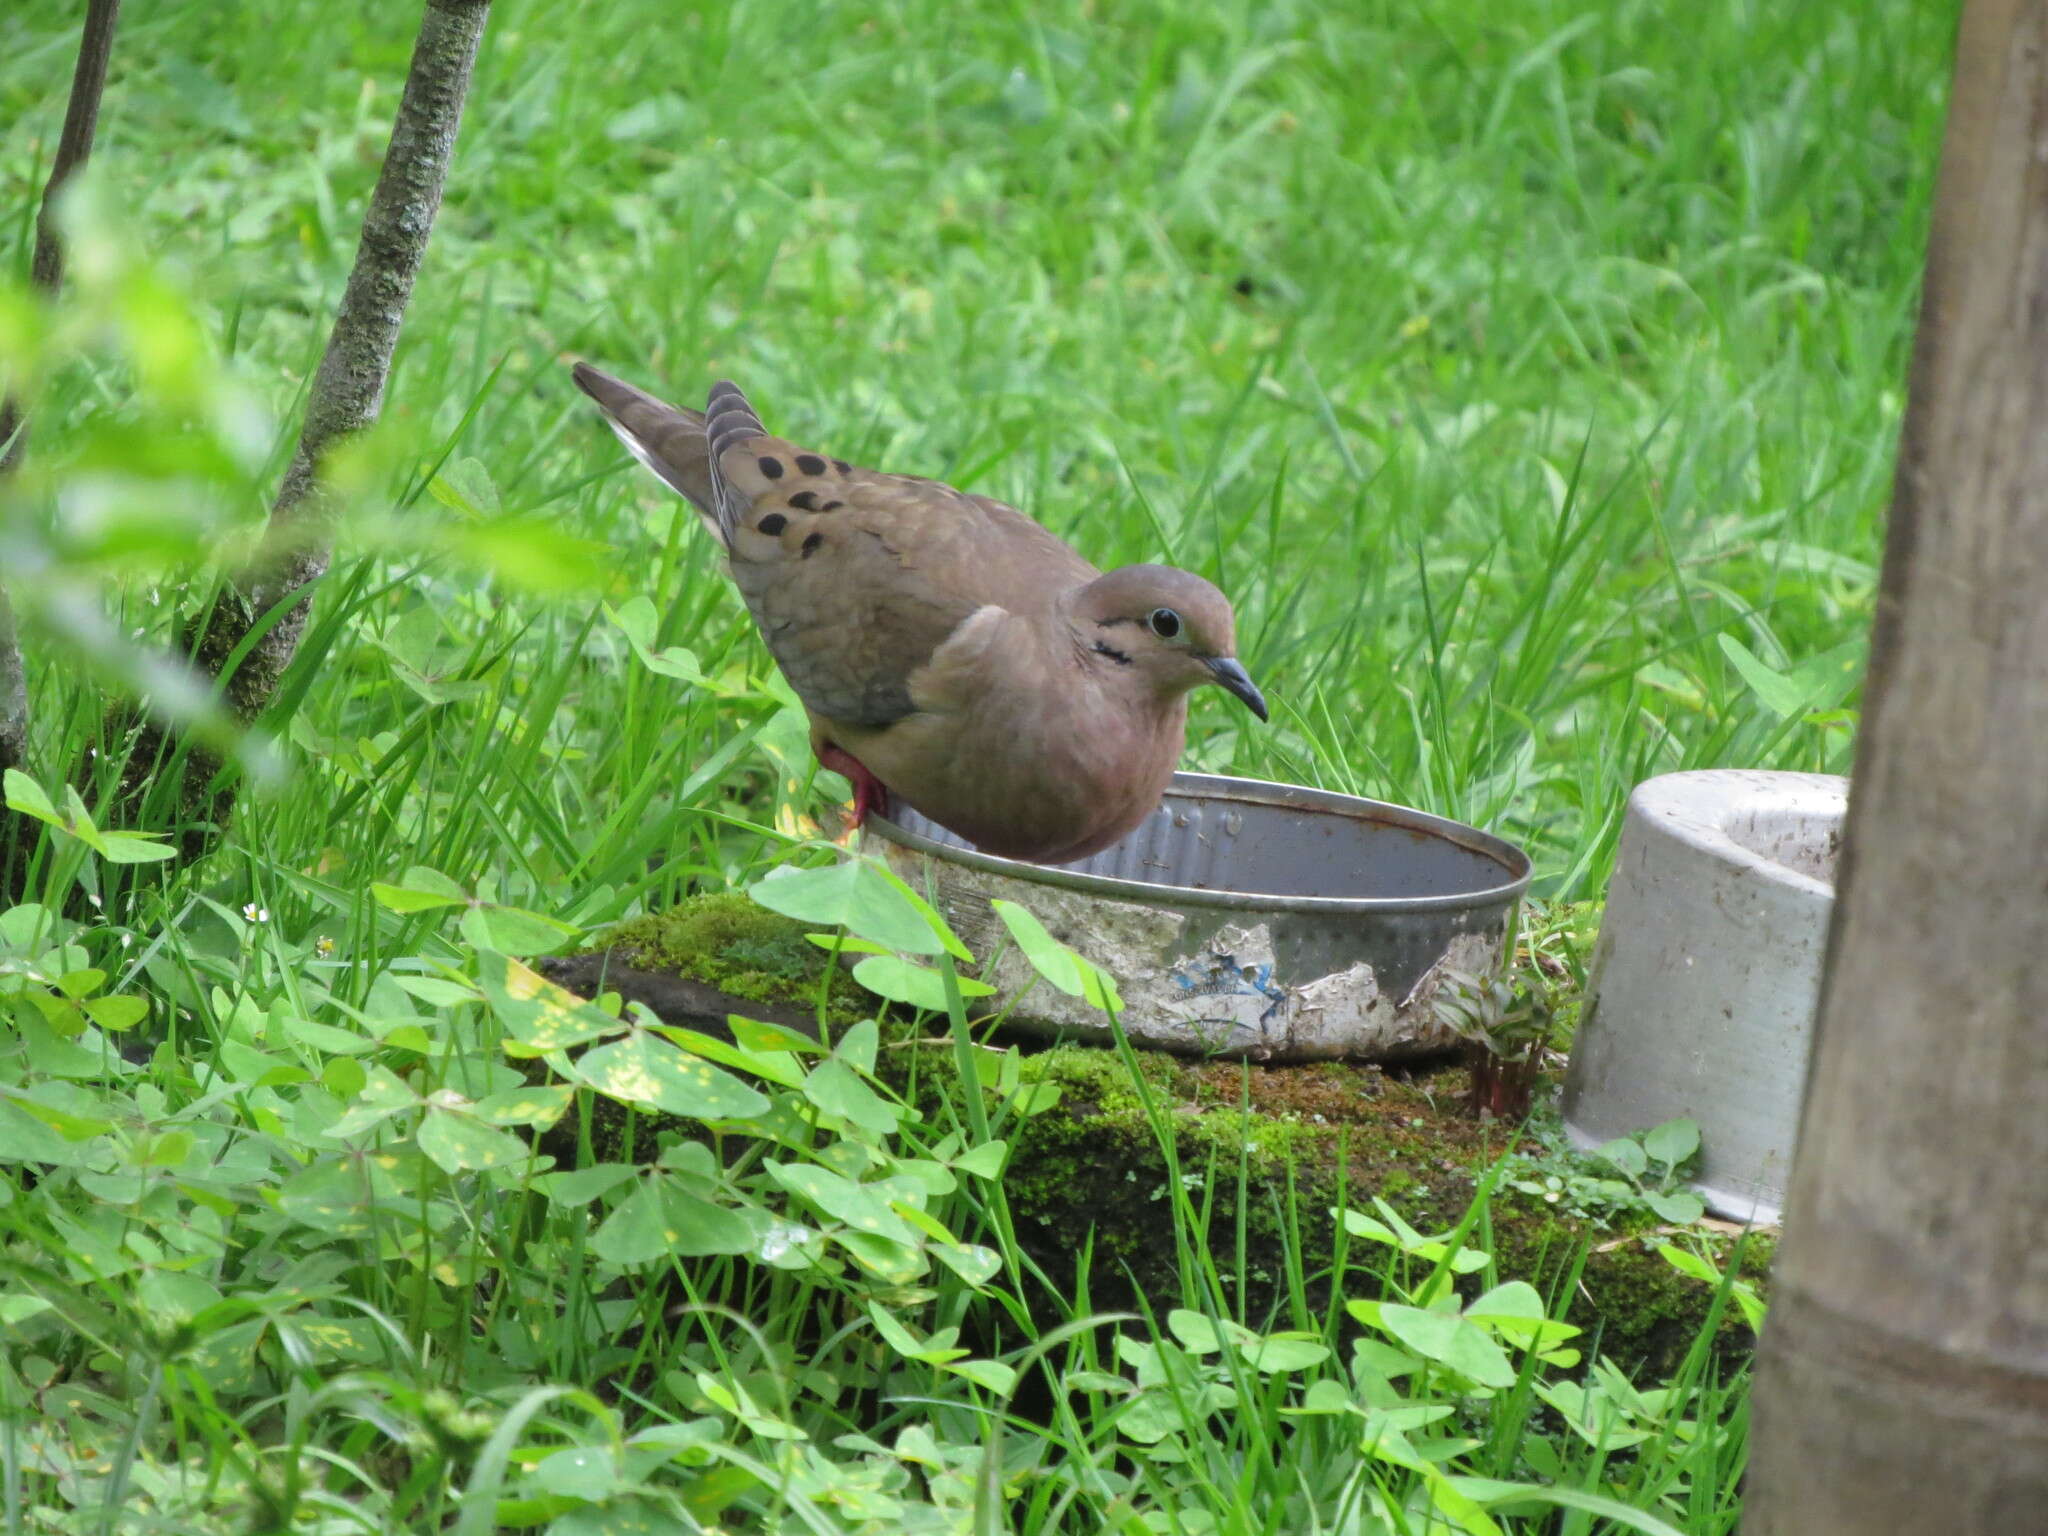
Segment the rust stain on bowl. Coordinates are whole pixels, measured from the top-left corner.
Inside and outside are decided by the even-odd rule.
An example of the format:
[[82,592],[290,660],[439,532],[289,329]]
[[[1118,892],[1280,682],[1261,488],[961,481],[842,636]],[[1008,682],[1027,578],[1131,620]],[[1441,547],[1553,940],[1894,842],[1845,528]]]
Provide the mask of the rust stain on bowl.
[[1188,1055],[1231,1055],[1270,1061],[1331,1059],[1388,1060],[1427,1053],[1456,1043],[1431,1006],[1446,970],[1482,973],[1498,963],[1509,917],[1529,881],[1530,863],[1521,849],[1477,829],[1408,808],[1296,786],[1182,772],[1153,816],[1117,845],[1073,866],[1042,867],[982,854],[904,806],[868,823],[891,866],[916,889],[927,890],[974,954],[997,957],[982,972],[1017,1025],[1037,1032],[1107,1040],[1111,1030],[1100,1013],[1037,980],[988,903],[1010,899],[1032,910],[1053,934],[1117,978],[1126,1006],[1122,1021],[1133,1040]]

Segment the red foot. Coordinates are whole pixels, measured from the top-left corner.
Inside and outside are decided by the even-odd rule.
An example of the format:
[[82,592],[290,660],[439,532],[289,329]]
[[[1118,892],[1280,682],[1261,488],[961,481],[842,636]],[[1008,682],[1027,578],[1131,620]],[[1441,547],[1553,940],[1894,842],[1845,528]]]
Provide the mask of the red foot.
[[882,809],[887,805],[888,790],[863,764],[835,744],[827,742],[818,749],[816,754],[821,765],[848,778],[852,783],[854,792],[853,809],[849,824],[852,829],[862,826],[871,811]]

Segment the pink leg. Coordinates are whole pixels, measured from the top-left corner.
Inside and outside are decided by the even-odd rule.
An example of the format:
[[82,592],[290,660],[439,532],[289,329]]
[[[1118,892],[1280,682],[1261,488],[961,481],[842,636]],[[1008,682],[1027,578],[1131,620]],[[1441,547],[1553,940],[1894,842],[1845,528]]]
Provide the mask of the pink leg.
[[833,743],[826,742],[817,746],[816,753],[821,766],[848,777],[854,788],[853,811],[849,825],[853,828],[861,827],[869,813],[883,808],[887,801],[887,788],[858,760]]

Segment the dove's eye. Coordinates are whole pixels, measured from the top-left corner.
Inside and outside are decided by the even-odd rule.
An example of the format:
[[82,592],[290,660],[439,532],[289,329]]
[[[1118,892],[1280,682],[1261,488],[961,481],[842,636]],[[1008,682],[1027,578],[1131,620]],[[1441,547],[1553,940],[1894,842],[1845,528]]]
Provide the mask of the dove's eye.
[[1148,617],[1148,624],[1153,633],[1163,639],[1172,639],[1178,636],[1182,629],[1182,619],[1173,609],[1162,607],[1152,611]]

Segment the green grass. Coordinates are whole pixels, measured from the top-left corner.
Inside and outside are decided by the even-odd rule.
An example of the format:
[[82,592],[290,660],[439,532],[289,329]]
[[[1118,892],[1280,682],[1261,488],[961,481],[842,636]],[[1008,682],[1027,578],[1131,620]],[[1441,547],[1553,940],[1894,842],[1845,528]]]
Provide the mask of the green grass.
[[[278,719],[286,777],[245,797],[223,852],[105,915],[78,943],[181,1042],[118,1090],[208,1140],[265,1146],[263,1189],[289,1182],[298,1099],[237,1047],[297,1061],[342,1104],[356,1056],[238,1009],[347,1027],[417,1073],[504,1072],[495,1051],[406,998],[392,972],[475,968],[474,931],[378,907],[368,888],[425,864],[494,902],[589,927],[755,877],[828,798],[750,629],[687,511],[626,465],[561,366],[578,354],[686,400],[733,376],[781,433],[854,460],[936,475],[1028,508],[1101,565],[1164,557],[1214,577],[1237,603],[1242,654],[1276,708],[1270,729],[1206,692],[1195,704],[1190,764],[1377,795],[1487,824],[1530,847],[1546,895],[1599,895],[1630,785],[1656,771],[1723,765],[1845,770],[1901,405],[1955,8],[1534,0],[1517,6],[1264,3],[672,7],[498,0],[430,257],[401,342],[381,438],[352,481],[356,517]],[[107,492],[106,465],[177,435],[136,398],[134,348],[87,335],[37,385],[30,479],[0,513],[59,529],[125,631],[172,641],[178,578],[94,558],[78,486],[201,541],[246,528],[291,446],[290,422],[346,271],[418,13],[412,4],[165,2],[125,15],[97,151],[110,263],[161,262],[235,379],[277,424],[250,464],[196,473],[164,449],[145,478]],[[360,1475],[362,1529],[425,1529],[493,1464],[433,1390],[506,1423],[524,1383],[615,1381],[654,1341],[708,1361],[743,1337],[787,1364],[815,1289],[730,1262],[669,1279],[744,1308],[745,1326],[677,1325],[652,1281],[622,1301],[576,1261],[559,1276],[500,1260],[507,1223],[536,1220],[549,1265],[572,1247],[568,1216],[524,1217],[517,1192],[420,1173],[416,1233],[310,1235],[229,1198],[231,1243],[193,1260],[228,1295],[272,1289],[303,1265],[321,1305],[389,1321],[394,1350],[368,1397],[269,1356],[249,1397],[209,1402],[173,1371],[126,1399],[107,1351],[163,1301],[136,1274],[77,1271],[94,1170],[67,1166],[15,1194],[15,1263],[70,1255],[77,1304],[7,1357],[11,1406],[81,1391],[77,1438],[145,1484],[179,1467],[320,1481],[307,1458]],[[1014,1494],[989,1459],[959,1466],[975,1530],[1414,1530],[1411,1473],[1343,1451],[1357,1437],[1289,1416],[1279,1382],[1231,1376],[1230,1411],[1177,1462],[1134,1461],[1102,1400],[1030,1430],[937,1376],[893,1397],[849,1367],[868,1341],[839,1340],[842,1408],[812,1382],[796,1392],[817,1444],[927,1422],[949,1454],[1009,1440],[1079,1472]],[[75,42],[74,7],[26,0],[0,20],[0,274],[21,279]],[[1560,1483],[1611,1488],[1699,1531],[1728,1529],[1740,1438],[1706,1436],[1615,1470],[1564,1434]],[[591,545],[597,581],[553,593],[420,546],[500,509]],[[574,1323],[493,1372],[415,1240]],[[61,635],[30,635],[40,777],[53,785],[96,737],[100,711]],[[12,1440],[0,1486],[9,1530],[97,1521],[100,1477],[26,1461]],[[720,686],[686,687],[643,666],[610,616],[637,598]],[[1475,1475],[1527,1475],[1512,1448],[1547,1428],[1526,1402],[1477,1406]],[[811,1495],[785,1481],[750,1529],[863,1529],[843,1504],[778,1526]],[[656,1379],[653,1395],[585,1406],[633,1425],[709,1411]],[[1087,1328],[1052,1346],[1067,1372],[1122,1369]],[[95,870],[52,843],[37,871],[52,901]],[[1740,1396],[1699,1363],[1700,1421],[1740,1420]],[[1023,1350],[1088,1317],[1084,1296],[1004,1339]],[[1585,1514],[1504,1516],[1516,1530],[1619,1529]],[[1003,1252],[999,1200],[947,1208]],[[990,1303],[953,1283],[939,1310],[985,1322]],[[439,1055],[386,1037],[454,1029]]]
[[[716,15],[507,4],[492,21],[447,205],[391,384],[391,415],[430,460],[445,448],[482,461],[503,498],[604,544],[612,600],[647,594],[674,638],[714,660],[760,654],[693,526],[623,461],[558,366],[576,352],[692,399],[720,374],[742,379],[780,430],[854,458],[941,475],[1028,507],[1102,563],[1166,556],[1214,575],[1238,602],[1247,661],[1280,707],[1275,729],[1256,729],[1218,695],[1197,702],[1194,762],[1376,793],[1496,825],[1527,842],[1559,894],[1598,891],[1628,785],[1652,771],[1718,764],[1839,767],[1847,729],[1777,722],[1716,644],[1726,634],[1780,668],[1858,638],[1867,615],[1921,253],[1949,19],[1919,6],[1867,27],[1816,8],[1524,5],[1511,22],[1393,7],[1131,7],[1106,26],[1075,11],[896,10],[855,26],[784,6]],[[409,37],[405,6],[344,19],[325,6],[155,8],[123,37],[100,158],[144,243],[194,274],[254,386],[289,410],[344,272]],[[442,568],[360,603],[324,678],[302,712],[313,739],[373,738],[413,718],[374,642],[394,635],[443,667],[516,641],[512,703],[543,729],[531,752],[395,764],[423,813],[347,837],[348,868],[380,871],[416,856],[505,872],[612,882],[652,848],[681,849],[728,776],[655,800],[634,832],[603,815],[653,781],[673,787],[731,734],[713,705],[611,666],[587,600],[506,610],[471,572]],[[51,129],[70,32],[47,5],[12,19],[6,115]],[[334,835],[319,796],[297,795],[251,817],[249,844],[298,866]],[[13,261],[23,264],[39,138],[12,134],[6,164]],[[58,426],[117,385],[64,377],[47,407]],[[498,817],[440,815],[437,792],[496,806]],[[434,733],[441,751],[482,715],[467,710]],[[563,831],[603,829],[572,861]]]

